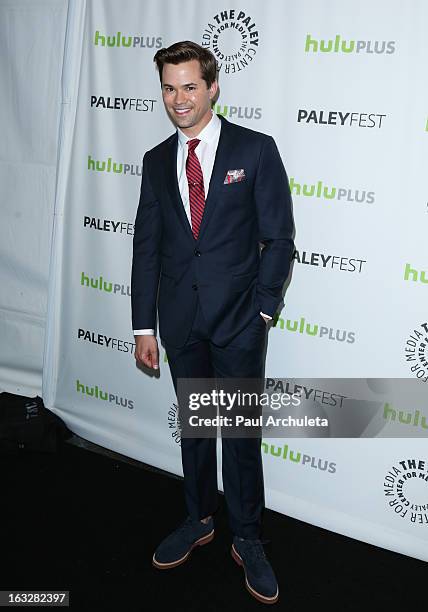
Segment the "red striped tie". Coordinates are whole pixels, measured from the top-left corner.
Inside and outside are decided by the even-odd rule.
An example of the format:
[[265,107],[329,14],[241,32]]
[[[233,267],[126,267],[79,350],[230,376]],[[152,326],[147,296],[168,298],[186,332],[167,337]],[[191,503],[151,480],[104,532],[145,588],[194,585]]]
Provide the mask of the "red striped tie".
[[202,218],[205,204],[205,197],[203,177],[201,166],[197,156],[196,157],[195,149],[198,145],[200,141],[198,138],[187,141],[188,147],[188,154],[186,162],[186,172],[189,189],[189,195],[190,209],[192,232],[196,240],[198,237]]

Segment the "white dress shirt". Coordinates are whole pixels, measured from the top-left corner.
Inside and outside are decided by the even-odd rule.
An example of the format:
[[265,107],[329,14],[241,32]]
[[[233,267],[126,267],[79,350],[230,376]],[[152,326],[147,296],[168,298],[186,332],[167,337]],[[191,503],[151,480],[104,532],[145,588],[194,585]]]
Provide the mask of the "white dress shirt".
[[[177,155],[177,176],[179,189],[185,212],[191,226],[189,191],[186,170],[186,162],[188,154],[188,150],[187,141],[197,137],[200,141],[195,149],[195,153],[200,163],[203,176],[205,199],[207,198],[209,185],[214,164],[221,128],[221,121],[217,115],[211,111],[212,115],[211,119],[198,135],[191,138],[186,135],[177,127],[178,140]],[[134,330],[134,335],[154,335],[154,329],[141,329],[139,330]],[[260,313],[266,318],[271,319],[271,316]]]

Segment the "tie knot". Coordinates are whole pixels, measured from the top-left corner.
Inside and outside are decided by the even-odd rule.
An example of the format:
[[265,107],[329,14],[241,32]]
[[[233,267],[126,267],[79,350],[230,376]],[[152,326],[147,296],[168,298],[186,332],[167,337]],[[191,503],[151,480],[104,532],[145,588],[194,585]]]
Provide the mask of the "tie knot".
[[189,152],[193,152],[198,145],[200,141],[201,140],[196,138],[188,141],[187,142],[189,150]]

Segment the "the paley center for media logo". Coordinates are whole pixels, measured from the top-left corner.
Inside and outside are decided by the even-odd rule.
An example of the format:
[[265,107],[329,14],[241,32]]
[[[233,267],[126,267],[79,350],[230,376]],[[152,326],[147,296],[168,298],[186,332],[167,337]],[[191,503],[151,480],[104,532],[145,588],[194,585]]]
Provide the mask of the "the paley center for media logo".
[[228,9],[219,12],[212,17],[203,31],[201,45],[210,49],[217,61],[219,73],[222,69],[225,74],[233,74],[241,71],[251,64],[255,58],[259,47],[259,32],[254,20],[247,10],[233,9]]
[[428,462],[423,459],[413,457],[404,459],[399,461],[388,470],[384,477],[383,488],[386,501],[390,509],[394,512],[395,516],[413,524],[419,524],[428,525]]
[[405,345],[405,359],[410,368],[410,370],[414,376],[424,382],[428,382],[428,320],[415,327],[411,333],[407,337]]
[[179,410],[178,404],[172,403],[168,411],[167,416],[168,427],[171,431],[171,436],[173,440],[176,444],[180,444],[181,440],[181,426]]

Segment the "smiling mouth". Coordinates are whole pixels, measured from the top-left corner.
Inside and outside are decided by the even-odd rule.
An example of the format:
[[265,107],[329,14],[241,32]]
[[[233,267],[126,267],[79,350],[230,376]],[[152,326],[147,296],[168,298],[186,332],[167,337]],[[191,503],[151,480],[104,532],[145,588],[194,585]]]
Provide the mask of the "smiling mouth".
[[182,116],[183,116],[190,112],[191,109],[187,108],[185,109],[174,109],[174,112],[179,115]]

